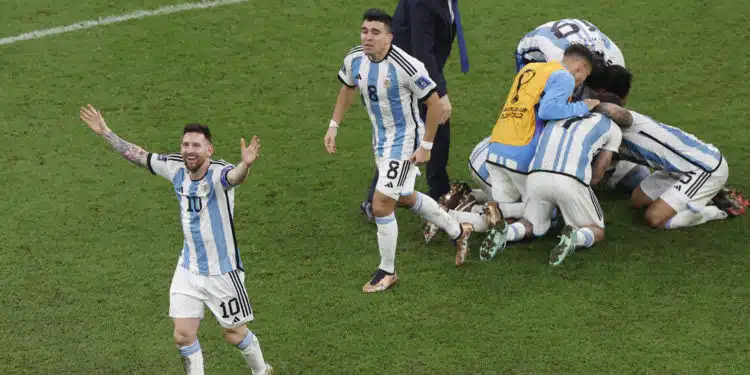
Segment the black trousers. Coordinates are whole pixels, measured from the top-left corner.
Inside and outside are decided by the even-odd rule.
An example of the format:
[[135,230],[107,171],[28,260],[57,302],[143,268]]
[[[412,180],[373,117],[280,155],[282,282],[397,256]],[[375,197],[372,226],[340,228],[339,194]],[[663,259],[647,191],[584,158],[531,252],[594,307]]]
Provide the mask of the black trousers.
[[[450,120],[444,124],[439,125],[433,142],[433,148],[431,153],[431,157],[426,166],[426,177],[428,186],[428,190],[427,194],[435,200],[449,191],[450,187],[449,177],[447,173],[447,165],[449,157],[450,135]],[[378,172],[376,168],[367,196],[367,201],[372,202],[373,197],[378,179]],[[426,108],[423,104],[420,108],[420,115],[423,120],[426,116]]]

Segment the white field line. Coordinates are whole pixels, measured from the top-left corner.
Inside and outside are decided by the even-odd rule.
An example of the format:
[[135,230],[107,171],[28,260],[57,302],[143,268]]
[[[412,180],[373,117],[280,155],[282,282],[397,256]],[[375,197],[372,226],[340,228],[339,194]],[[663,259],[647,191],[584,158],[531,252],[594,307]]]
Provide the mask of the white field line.
[[249,0],[216,0],[214,1],[205,1],[172,5],[166,6],[153,10],[139,10],[126,14],[103,17],[96,20],[88,20],[65,26],[55,27],[47,29],[37,30],[15,36],[0,38],[0,45],[12,44],[21,41],[34,39],[100,26],[153,16],[162,15],[197,9],[203,9],[227,5],[237,3],[246,2]]

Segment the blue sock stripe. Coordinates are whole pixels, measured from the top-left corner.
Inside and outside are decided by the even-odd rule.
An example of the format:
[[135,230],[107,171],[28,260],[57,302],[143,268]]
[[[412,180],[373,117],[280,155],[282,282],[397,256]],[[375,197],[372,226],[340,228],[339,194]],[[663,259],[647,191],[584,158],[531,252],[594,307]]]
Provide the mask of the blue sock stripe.
[[181,355],[185,357],[189,356],[199,351],[200,351],[201,348],[198,340],[197,339],[194,343],[188,346],[182,347],[179,348]]
[[588,230],[584,231],[583,232],[585,238],[584,242],[584,246],[589,247],[590,247],[593,245],[594,241],[593,233],[592,233]]
[[396,220],[395,213],[391,213],[390,215],[383,217],[375,217],[376,224],[381,225],[389,224],[390,223]]
[[665,229],[671,229],[671,224],[672,220],[675,217],[670,218],[665,224]]
[[510,230],[511,228],[514,234],[513,233],[513,237],[514,239],[518,239],[519,235],[519,233],[517,229],[516,229],[514,225],[510,225]]
[[423,194],[419,192],[416,192],[416,201],[414,205],[411,208],[412,211],[417,212],[421,209],[422,202],[423,198]]
[[249,329],[246,329],[246,334],[242,341],[236,345],[238,349],[243,350],[249,346],[255,336],[254,335]]

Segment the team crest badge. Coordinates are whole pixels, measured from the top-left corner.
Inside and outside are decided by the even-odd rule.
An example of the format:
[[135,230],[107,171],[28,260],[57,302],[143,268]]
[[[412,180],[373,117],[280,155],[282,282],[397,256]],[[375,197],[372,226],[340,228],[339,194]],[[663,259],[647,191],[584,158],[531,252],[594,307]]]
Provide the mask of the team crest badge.
[[210,191],[210,187],[208,183],[207,183],[204,178],[199,184],[197,190],[197,195],[200,196],[204,197],[208,195]]
[[390,79],[385,79],[384,84],[385,88],[390,89],[391,87],[391,83]]

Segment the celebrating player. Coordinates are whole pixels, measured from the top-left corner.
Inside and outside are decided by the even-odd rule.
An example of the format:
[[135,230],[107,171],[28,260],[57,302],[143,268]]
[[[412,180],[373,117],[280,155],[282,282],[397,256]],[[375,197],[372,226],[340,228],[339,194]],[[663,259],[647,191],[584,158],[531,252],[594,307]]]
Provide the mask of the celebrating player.
[[579,246],[590,247],[594,244],[603,240],[605,231],[603,214],[596,197],[590,186],[599,182],[611,160],[613,154],[617,152],[622,136],[620,128],[608,118],[599,114],[592,114],[582,117],[575,117],[549,123],[542,133],[536,154],[532,162],[527,182],[527,196],[523,219],[509,225],[501,224],[502,228],[495,240],[500,249],[505,247],[506,242],[542,236],[549,230],[554,206],[558,206],[566,225],[561,234],[559,244],[553,248],[550,254],[550,264],[558,265]]
[[[392,44],[391,17],[379,9],[370,9],[364,13],[361,29],[361,46],[353,47],[346,56],[338,75],[343,84],[339,92],[330,124],[324,142],[328,153],[336,153],[337,127],[359,92],[373,125],[373,145],[379,176],[372,208],[376,219],[378,244],[381,256],[381,263],[371,280],[363,286],[363,291],[367,293],[385,290],[396,283],[395,258],[398,230],[394,209],[397,203],[410,209],[447,232],[456,242],[456,266],[462,265],[468,252],[468,239],[471,233],[470,226],[463,226],[439,208],[437,202],[428,196],[414,191],[415,180],[420,173],[417,165],[425,163],[429,158],[440,112],[440,100],[436,92],[436,85],[430,78],[423,64]],[[428,107],[426,125],[420,120],[418,104],[422,100]]]
[[240,350],[254,375],[274,374],[273,368],[264,361],[258,339],[245,325],[254,318],[245,287],[245,276],[236,241],[233,221],[234,201],[234,188],[244,182],[252,165],[259,155],[261,141],[254,136],[249,145],[241,138],[241,161],[235,166],[222,161],[211,160],[214,151],[208,127],[198,124],[189,124],[184,127],[180,154],[162,154],[150,153],[138,146],[122,139],[110,130],[100,112],[90,105],[80,110],[80,117],[96,134],[100,135],[119,153],[129,161],[169,180],[172,184],[178,200],[184,237],[184,245],[172,281],[170,292],[170,314],[174,323],[174,339],[184,359],[185,368],[188,375],[204,374],[203,357],[197,334],[206,304],[222,326],[225,339]]
[[554,60],[559,61],[563,59],[564,51],[572,44],[583,44],[593,51],[601,55],[606,63],[625,66],[624,58],[619,48],[602,32],[594,25],[586,20],[576,19],[563,19],[557,21],[553,21],[543,24],[525,35],[519,43],[516,52],[516,67],[519,72],[523,66],[531,62],[546,62]]
[[[545,63],[532,63],[527,65],[517,74],[499,117],[493,129],[487,159],[493,202],[488,203],[490,227],[494,227],[503,221],[503,217],[517,218],[523,214],[524,204],[521,200],[525,192],[525,182],[531,160],[536,152],[539,136],[547,120],[555,120],[585,115],[598,104],[598,100],[586,99],[582,102],[568,102],[576,85],[580,85],[591,74],[593,57],[591,51],[583,45],[572,44],[565,51],[562,61],[552,61]],[[491,228],[487,237],[480,247],[480,258],[493,257],[499,248],[496,240],[497,228]]]
[[[648,165],[657,171],[642,181],[632,194],[631,200],[634,207],[646,207],[645,218],[650,227],[670,229],[693,226],[714,220],[719,220],[744,213],[747,203],[741,196],[731,197],[724,188],[728,178],[729,168],[726,160],[716,147],[706,143],[678,128],[661,123],[649,117],[611,103],[606,103],[597,108],[597,112],[606,114],[623,127],[623,141],[619,151],[623,157]],[[621,83],[625,81],[630,82],[632,75],[624,67],[612,66],[607,68],[611,73],[610,86],[606,91],[617,95],[624,105],[629,93],[630,85]],[[717,205],[706,205],[713,200]]]

